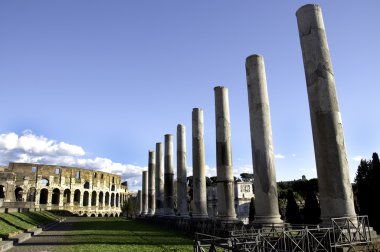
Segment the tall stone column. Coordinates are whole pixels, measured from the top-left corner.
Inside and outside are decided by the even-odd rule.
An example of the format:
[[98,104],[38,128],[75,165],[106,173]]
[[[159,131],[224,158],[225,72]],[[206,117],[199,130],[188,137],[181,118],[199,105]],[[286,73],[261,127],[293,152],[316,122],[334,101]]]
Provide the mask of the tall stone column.
[[164,165],[165,169],[164,178],[164,212],[165,216],[174,216],[174,185],[173,176],[174,178],[173,169],[173,136],[170,134],[166,134],[165,137],[165,144]]
[[177,127],[177,212],[178,216],[186,218],[190,216],[188,214],[187,193],[187,184],[186,161],[186,130],[184,125],[178,124]]
[[143,171],[142,184],[142,208],[141,215],[143,216],[147,215],[148,211],[148,173],[147,171]]
[[320,197],[321,217],[323,222],[327,222],[334,217],[356,217],[354,208],[353,193],[349,177],[349,170],[344,139],[344,135],[335,84],[335,80],[333,72],[321,9],[318,5],[309,4],[302,7],[296,13],[297,19],[306,79],[313,136]]
[[205,161],[204,144],[204,127],[203,110],[199,108],[194,108],[192,112],[192,146],[193,180],[193,200],[192,217],[195,219],[204,219],[208,218],[207,209],[207,202],[206,179]]
[[138,190],[137,197],[137,215],[140,215],[142,212],[142,191],[140,190]]
[[255,205],[256,213],[254,223],[282,223],[279,212],[277,190],[276,175],[273,148],[272,139],[272,135],[269,100],[268,96],[264,60],[262,56],[258,55],[252,55],[246,58],[246,72],[248,91],[248,96],[250,120],[251,142],[254,177]]
[[153,216],[155,212],[155,152],[153,151],[149,151],[148,170],[148,214],[149,216]]
[[156,207],[155,216],[163,216],[164,214],[164,172],[163,149],[163,145],[160,141],[160,143],[156,143],[156,164],[155,179]]
[[218,86],[214,88],[215,98],[215,113],[216,135],[216,146],[217,180],[217,189],[218,199],[217,206],[218,212],[217,219],[223,221],[230,221],[237,220],[235,209],[234,181],[232,161],[232,150],[231,143],[230,122],[228,88]]

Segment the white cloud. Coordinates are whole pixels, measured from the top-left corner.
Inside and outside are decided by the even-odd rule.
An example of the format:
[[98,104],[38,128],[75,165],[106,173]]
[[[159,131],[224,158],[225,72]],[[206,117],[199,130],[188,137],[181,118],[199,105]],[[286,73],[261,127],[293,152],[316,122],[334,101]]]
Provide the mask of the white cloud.
[[295,155],[294,153],[290,156],[295,157],[296,157],[296,153]]
[[364,158],[362,156],[358,155],[351,158],[354,162],[355,161],[359,162]]
[[132,164],[124,164],[115,162],[108,158],[100,157],[90,158],[86,157],[86,153],[82,147],[49,139],[43,136],[39,136],[28,130],[23,132],[20,136],[13,132],[2,134],[0,134],[0,164],[7,165],[8,162],[16,162],[35,163],[79,167],[97,170],[116,174],[122,176],[123,181],[124,180],[128,179],[131,190],[136,190],[137,186],[141,185],[141,171],[148,168]]
[[284,155],[280,154],[276,154],[275,157],[277,159],[283,159],[286,157]]

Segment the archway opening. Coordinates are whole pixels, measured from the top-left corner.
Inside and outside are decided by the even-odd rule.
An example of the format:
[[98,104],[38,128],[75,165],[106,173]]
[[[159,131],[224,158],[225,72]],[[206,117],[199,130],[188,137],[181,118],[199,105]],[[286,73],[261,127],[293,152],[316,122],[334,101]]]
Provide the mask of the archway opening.
[[115,185],[112,185],[111,187],[111,191],[115,191]]
[[57,188],[55,188],[52,193],[52,205],[59,205],[60,197],[60,190]]
[[23,189],[19,187],[18,186],[15,190],[15,200],[18,201],[22,201]]
[[35,202],[36,200],[36,189],[35,187],[31,187],[28,191],[27,196],[27,201],[31,202]]
[[109,192],[106,192],[105,199],[105,205],[108,206],[109,204]]
[[0,200],[1,198],[4,199],[5,197],[5,193],[4,186],[2,185],[0,185]]
[[116,207],[119,207],[119,194],[116,194]]
[[84,185],[84,189],[90,189],[90,183],[87,181],[85,181]]
[[40,193],[40,197],[39,202],[41,204],[47,204],[48,196],[48,190],[46,188],[42,188],[44,189],[41,189]]
[[94,191],[92,192],[91,201],[91,206],[96,206],[96,202],[97,196],[96,198],[97,194],[96,196],[96,191]]
[[89,192],[87,191],[85,191],[83,197],[83,206],[88,206],[89,204]]
[[113,192],[111,195],[111,207],[114,207],[115,200],[115,196]]
[[114,217],[114,216],[111,212],[110,217]]
[[74,192],[74,205],[79,205],[80,201],[80,197],[81,193],[79,189],[76,189]]
[[99,195],[99,206],[103,206],[103,199],[104,195],[103,192],[100,192]]
[[64,204],[68,204],[70,203],[70,199],[71,193],[70,189],[65,189],[64,192]]
[[42,178],[39,182],[40,185],[43,186],[49,186],[49,180],[46,178]]

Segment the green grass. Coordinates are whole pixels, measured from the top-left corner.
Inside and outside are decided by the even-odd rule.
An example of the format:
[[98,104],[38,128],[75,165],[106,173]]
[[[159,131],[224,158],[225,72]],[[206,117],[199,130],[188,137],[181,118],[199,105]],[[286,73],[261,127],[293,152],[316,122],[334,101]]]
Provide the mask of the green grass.
[[45,212],[26,212],[24,213],[0,213],[0,237],[5,238],[12,236],[25,231],[35,228],[40,225],[46,224],[54,221],[58,216],[53,216],[49,213]]
[[120,218],[80,218],[78,222],[74,222],[71,230],[62,235],[66,236],[60,244],[65,243],[69,244],[51,248],[55,251],[59,251],[63,252],[72,251],[148,251],[153,251],[182,252],[193,251],[193,240],[190,238],[177,233],[141,222],[122,219]]

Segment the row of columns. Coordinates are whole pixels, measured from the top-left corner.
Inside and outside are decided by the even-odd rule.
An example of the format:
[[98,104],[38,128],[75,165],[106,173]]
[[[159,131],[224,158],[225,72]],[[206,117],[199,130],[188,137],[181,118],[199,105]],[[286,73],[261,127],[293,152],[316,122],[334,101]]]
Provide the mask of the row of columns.
[[[304,5],[296,13],[305,71],[310,110],[320,197],[321,217],[324,222],[328,222],[332,217],[355,217],[352,188],[350,183],[343,131],[332,68],[321,10],[318,5]],[[252,153],[256,209],[255,223],[281,223],[278,205],[276,176],[272,138],[269,100],[268,95],[264,59],[259,55],[251,55],[246,60],[246,71],[248,95]],[[216,158],[217,166],[218,219],[222,221],[236,221],[236,215],[234,205],[234,180],[233,176],[228,91],[226,87],[215,87]],[[142,214],[161,216],[174,216],[173,191],[173,166],[172,162],[173,150],[172,135],[165,135],[164,175],[162,171],[162,143],[156,143],[156,159],[153,151],[149,151],[149,184],[147,180],[147,172],[143,171]],[[201,108],[194,108],[192,112],[193,199],[192,214],[193,219],[207,218],[206,183],[205,168],[203,112]],[[177,125],[177,189],[178,215],[182,217],[188,217],[187,207],[186,168],[186,145],[185,126]]]

